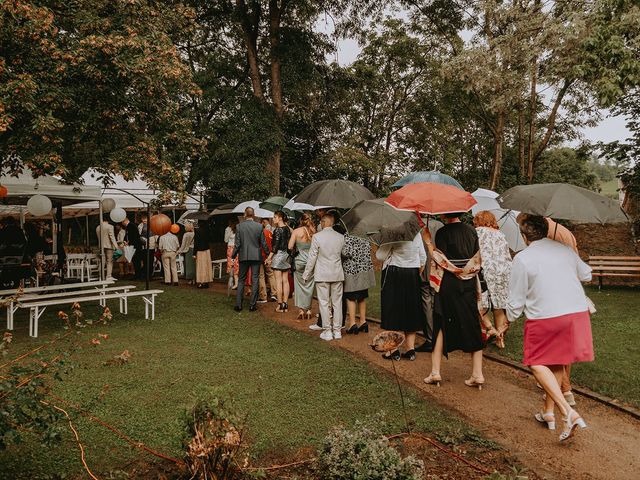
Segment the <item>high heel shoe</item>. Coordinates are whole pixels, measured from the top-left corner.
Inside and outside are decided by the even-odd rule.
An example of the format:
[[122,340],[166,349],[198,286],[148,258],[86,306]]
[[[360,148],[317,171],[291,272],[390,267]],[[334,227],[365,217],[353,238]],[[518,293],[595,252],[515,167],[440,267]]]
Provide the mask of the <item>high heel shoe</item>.
[[303,320],[305,317],[305,312],[303,310],[299,310],[299,312],[296,318],[296,320]]
[[478,390],[481,390],[483,385],[485,384],[484,378],[479,378],[472,376],[469,379],[464,381],[465,385],[470,386],[468,387],[478,388]]
[[399,361],[401,357],[400,351],[399,350],[395,350],[395,351],[388,353],[383,354],[382,357],[383,359],[390,360]]
[[359,329],[358,329],[357,325],[353,324],[349,329],[347,329],[345,333],[347,334],[351,334],[356,335],[359,333]]
[[358,331],[361,332],[368,333],[369,331],[369,327],[367,322],[365,321],[362,325],[358,326]]
[[284,303],[278,303],[277,308],[276,306],[275,312],[281,313],[284,312]]
[[288,304],[289,303],[285,302],[283,304],[283,310],[284,312],[288,312]]
[[306,320],[311,320],[312,313],[311,310],[307,310],[306,314],[305,315]]
[[423,382],[429,385],[434,385],[434,384],[439,387],[442,381],[442,378],[440,374],[431,372],[428,377],[424,378]]
[[545,413],[541,411],[534,415],[535,420],[542,424],[546,424],[549,430],[555,430],[556,426],[555,417],[553,412],[549,412]]
[[579,414],[574,410],[570,409],[566,417],[563,418],[564,427],[559,437],[559,442],[564,442],[568,440],[574,436],[576,428],[579,427],[583,429],[588,427],[587,425]]

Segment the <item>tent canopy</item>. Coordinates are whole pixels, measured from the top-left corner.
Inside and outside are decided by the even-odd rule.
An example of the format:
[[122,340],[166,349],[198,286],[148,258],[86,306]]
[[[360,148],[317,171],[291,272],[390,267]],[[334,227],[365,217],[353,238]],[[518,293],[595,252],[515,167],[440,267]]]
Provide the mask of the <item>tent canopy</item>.
[[35,179],[30,170],[26,170],[16,177],[3,175],[0,178],[0,183],[8,189],[8,196],[1,202],[6,205],[25,205],[32,196],[38,194],[47,196],[54,202],[59,202],[65,205],[81,202],[91,201],[95,202],[101,199],[100,188],[98,185],[64,184],[61,180],[51,176],[42,176]]

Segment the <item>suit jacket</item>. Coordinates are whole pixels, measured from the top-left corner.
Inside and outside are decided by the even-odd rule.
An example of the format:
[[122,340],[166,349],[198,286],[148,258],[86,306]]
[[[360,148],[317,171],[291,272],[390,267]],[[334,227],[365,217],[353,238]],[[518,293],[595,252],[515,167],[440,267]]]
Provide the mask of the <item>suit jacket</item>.
[[235,245],[232,257],[234,258],[239,255],[239,261],[262,261],[261,247],[264,251],[268,251],[268,248],[261,224],[250,219],[241,223],[237,226],[235,238]]
[[132,222],[129,222],[125,228],[126,233],[125,236],[125,241],[130,245],[136,248],[136,250],[140,250],[142,246],[140,235],[138,228],[139,227]]
[[104,249],[114,249],[114,250],[118,248],[116,239],[114,233],[114,227],[110,224],[104,223],[96,227],[96,234],[100,243]]
[[344,245],[344,236],[337,232],[332,228],[325,228],[320,232],[315,234],[312,238],[308,259],[303,278],[308,279],[313,277],[316,282],[335,282],[344,281],[344,273],[342,265],[341,253]]

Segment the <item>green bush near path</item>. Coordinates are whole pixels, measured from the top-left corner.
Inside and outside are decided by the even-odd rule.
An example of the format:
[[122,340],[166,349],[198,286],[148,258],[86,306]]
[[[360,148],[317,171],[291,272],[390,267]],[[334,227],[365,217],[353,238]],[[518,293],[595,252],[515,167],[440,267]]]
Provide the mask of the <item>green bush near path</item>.
[[[341,424],[348,425],[383,411],[393,432],[401,431],[404,424],[396,385],[392,377],[369,366],[366,362],[303,333],[272,322],[257,314],[232,312],[230,299],[203,291],[167,288],[158,298],[156,321],[144,320],[142,301],[130,300],[130,314],[126,316],[115,313],[116,303],[110,302],[115,315],[109,326],[91,326],[43,351],[43,358],[48,359],[74,342],[80,342],[80,349],[71,357],[75,366],[54,388],[54,393],[65,400],[85,406],[90,413],[120,429],[128,436],[168,455],[180,457],[184,410],[191,406],[195,394],[205,389],[213,396],[231,399],[237,410],[247,416],[252,456],[257,460],[279,458],[303,448],[318,446],[332,427]],[[77,477],[82,471],[78,449],[70,434],[66,431],[62,443],[44,448],[31,438],[0,453],[0,479]],[[141,458],[154,462],[154,458],[131,447],[107,430],[79,415],[74,415],[73,419],[87,452],[87,461],[96,474],[118,470]],[[428,401],[415,390],[406,386],[407,408],[417,430],[427,432],[449,443],[466,442],[484,446],[493,445],[483,440],[461,420]],[[56,317],[57,309],[46,312],[42,319],[39,339],[28,338],[27,319],[21,314],[17,319],[10,359],[63,333],[63,322]],[[122,365],[104,365],[126,349],[132,354],[130,361]],[[85,317],[97,319],[101,312],[95,307],[84,307]],[[89,341],[99,334],[109,334],[96,347]]]
[[[597,313],[592,316],[592,330],[595,354],[595,362],[576,364],[572,371],[572,379],[573,383],[587,387],[597,392],[629,403],[640,408],[640,370],[637,365],[640,358],[640,287],[603,287],[601,292],[594,286],[586,286],[586,292],[596,305]],[[506,338],[506,348],[501,350],[491,346],[487,350],[517,361],[522,361],[524,319],[520,319],[511,326]],[[375,318],[380,318],[380,293],[378,287],[370,291],[368,315]]]

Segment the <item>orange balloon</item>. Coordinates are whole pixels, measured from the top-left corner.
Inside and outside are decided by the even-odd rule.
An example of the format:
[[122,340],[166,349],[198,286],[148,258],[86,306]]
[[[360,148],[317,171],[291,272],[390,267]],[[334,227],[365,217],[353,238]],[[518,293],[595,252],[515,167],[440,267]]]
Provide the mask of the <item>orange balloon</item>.
[[177,224],[172,224],[170,228],[171,233],[176,234],[180,232],[180,226]]
[[171,225],[172,224],[171,220],[167,215],[163,214],[156,214],[151,217],[150,222],[151,231],[156,235],[160,236],[165,234],[170,231]]
[[8,189],[4,186],[0,185],[0,198],[4,198],[7,197],[8,193]]

